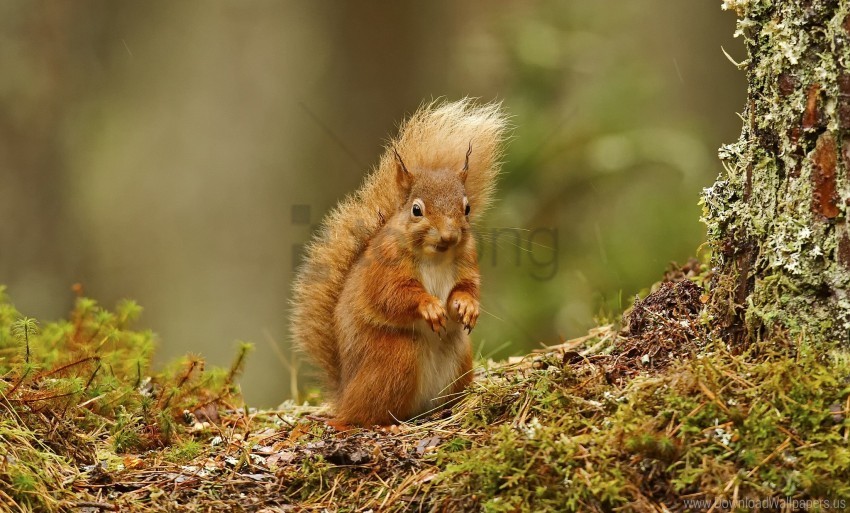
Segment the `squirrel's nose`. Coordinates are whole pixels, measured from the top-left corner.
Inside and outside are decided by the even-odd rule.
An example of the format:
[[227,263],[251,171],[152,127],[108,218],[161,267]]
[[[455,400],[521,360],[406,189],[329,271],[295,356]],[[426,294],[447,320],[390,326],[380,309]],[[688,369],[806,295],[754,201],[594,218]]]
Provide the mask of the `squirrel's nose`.
[[448,231],[446,232],[441,232],[440,237],[440,241],[441,245],[445,245],[449,246],[457,243],[459,239],[459,234],[455,231]]

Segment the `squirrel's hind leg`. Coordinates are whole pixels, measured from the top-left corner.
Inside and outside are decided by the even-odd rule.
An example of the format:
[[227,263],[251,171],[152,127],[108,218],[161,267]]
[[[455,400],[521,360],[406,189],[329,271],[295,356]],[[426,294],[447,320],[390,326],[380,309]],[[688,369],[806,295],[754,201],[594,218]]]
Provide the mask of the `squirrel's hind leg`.
[[370,333],[364,333],[361,342],[368,346],[361,351],[362,358],[358,363],[358,367],[342,385],[337,402],[337,417],[341,423],[358,425],[366,427],[377,425],[391,425],[409,418],[414,412],[412,411],[418,385],[418,360],[417,349],[411,335],[374,330]]

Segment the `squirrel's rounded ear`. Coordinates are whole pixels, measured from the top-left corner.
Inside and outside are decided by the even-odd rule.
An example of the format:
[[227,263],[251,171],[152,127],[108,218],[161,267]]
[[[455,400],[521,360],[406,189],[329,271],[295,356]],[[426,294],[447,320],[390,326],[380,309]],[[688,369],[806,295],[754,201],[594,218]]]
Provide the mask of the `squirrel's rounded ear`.
[[395,147],[393,147],[393,151],[396,161],[396,180],[399,187],[404,191],[409,191],[412,183],[412,177]]
[[470,140],[468,150],[466,153],[464,166],[463,167],[459,174],[461,181],[465,183],[466,179],[468,175],[469,165],[469,158],[472,152],[472,144]]

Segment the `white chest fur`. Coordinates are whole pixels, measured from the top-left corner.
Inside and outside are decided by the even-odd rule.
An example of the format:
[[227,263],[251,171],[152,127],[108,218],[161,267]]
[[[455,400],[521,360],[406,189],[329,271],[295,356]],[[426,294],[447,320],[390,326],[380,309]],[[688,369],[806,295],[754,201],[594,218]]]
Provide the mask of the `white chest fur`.
[[455,284],[455,264],[449,259],[428,259],[421,262],[419,266],[419,271],[421,282],[427,291],[442,301],[445,306],[448,296]]
[[[439,334],[432,331],[425,321],[418,321],[415,326],[415,337],[419,346],[419,365],[417,397],[414,403],[417,413],[423,413],[439,407],[448,400],[454,381],[458,379],[465,348],[466,334],[461,331],[458,324],[448,319],[447,330]],[[447,299],[455,284],[456,276],[454,263],[449,259],[423,261],[419,267],[420,280],[427,291],[439,299],[448,311]]]

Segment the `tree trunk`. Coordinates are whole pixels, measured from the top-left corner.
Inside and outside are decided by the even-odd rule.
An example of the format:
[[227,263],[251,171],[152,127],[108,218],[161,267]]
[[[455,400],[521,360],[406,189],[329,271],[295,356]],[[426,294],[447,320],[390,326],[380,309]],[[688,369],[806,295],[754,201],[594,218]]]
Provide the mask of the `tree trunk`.
[[846,216],[850,200],[850,0],[785,0],[779,1],[725,0],[722,7],[738,11],[738,32],[747,40],[748,60],[740,65],[747,70],[748,96],[743,115],[744,124],[740,140],[719,149],[726,170],[703,195],[704,215],[717,271],[712,303],[715,319],[727,338],[738,344],[783,333],[815,341],[850,341],[850,230]]

